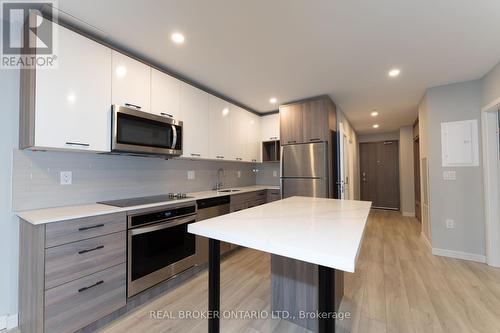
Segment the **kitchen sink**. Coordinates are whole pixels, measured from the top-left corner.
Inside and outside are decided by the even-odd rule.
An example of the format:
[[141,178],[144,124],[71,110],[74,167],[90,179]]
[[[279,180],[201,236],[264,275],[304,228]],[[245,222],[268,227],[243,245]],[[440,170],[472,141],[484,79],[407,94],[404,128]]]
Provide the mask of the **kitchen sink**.
[[216,192],[226,193],[237,192],[241,191],[237,189],[226,189],[224,190],[219,190]]

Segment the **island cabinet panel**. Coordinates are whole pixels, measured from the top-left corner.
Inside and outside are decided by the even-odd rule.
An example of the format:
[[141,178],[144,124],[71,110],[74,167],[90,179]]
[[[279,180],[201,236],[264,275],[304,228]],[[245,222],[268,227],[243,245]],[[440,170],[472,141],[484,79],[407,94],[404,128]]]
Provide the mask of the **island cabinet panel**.
[[[315,314],[318,310],[318,265],[272,254],[271,259],[272,311],[288,311],[288,313],[298,313],[302,311]],[[335,291],[334,310],[338,311],[342,300],[344,291],[343,272],[339,270],[335,270]],[[285,319],[293,322],[298,325],[314,332],[318,332],[318,322],[317,318],[301,318],[298,316]]]
[[35,225],[23,220],[20,223],[20,263],[19,284],[20,288],[19,311],[19,325],[23,333],[46,333],[73,332],[84,327],[126,305],[126,213],[115,213],[99,216]]
[[57,53],[57,68],[51,69],[38,68],[21,70],[21,80],[20,93],[21,97],[20,124],[20,148],[88,151],[97,152],[109,152],[111,139],[111,75],[111,53],[110,49],[63,27],[58,27],[58,35],[59,45]]

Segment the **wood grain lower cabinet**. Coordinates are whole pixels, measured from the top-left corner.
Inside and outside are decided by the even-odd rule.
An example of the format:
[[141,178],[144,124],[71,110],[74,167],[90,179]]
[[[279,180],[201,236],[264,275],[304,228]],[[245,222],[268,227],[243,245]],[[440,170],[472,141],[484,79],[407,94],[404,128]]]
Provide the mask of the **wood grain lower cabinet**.
[[59,286],[48,290],[45,293],[44,326],[45,332],[55,333],[58,332],[73,332],[101,318],[126,305],[126,263],[118,265],[99,272]]
[[126,213],[118,213],[86,218],[37,225],[21,220],[20,227],[19,288],[19,325],[22,333],[63,333],[76,331],[126,305]]
[[267,192],[267,202],[271,202],[276,201],[281,199],[280,189],[268,189]]

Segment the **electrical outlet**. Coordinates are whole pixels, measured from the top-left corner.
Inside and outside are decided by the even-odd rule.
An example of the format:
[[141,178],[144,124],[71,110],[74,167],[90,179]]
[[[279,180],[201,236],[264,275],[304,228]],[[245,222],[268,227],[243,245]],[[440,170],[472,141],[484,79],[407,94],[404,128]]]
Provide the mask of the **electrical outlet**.
[[195,178],[195,172],[194,170],[191,170],[187,171],[187,176],[188,180],[194,180]]
[[446,228],[449,229],[454,229],[455,223],[454,225],[454,220],[450,219],[446,219]]
[[274,178],[278,177],[278,173],[277,170],[273,170],[273,177],[276,177]]
[[60,174],[60,185],[71,185],[72,183],[72,172],[70,171],[61,171]]
[[241,178],[241,172],[239,169],[237,172],[237,178]]

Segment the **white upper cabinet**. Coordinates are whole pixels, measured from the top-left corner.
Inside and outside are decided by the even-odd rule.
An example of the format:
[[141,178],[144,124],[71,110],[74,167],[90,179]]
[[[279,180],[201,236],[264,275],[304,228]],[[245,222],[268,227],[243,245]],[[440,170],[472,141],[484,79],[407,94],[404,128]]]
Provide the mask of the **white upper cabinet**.
[[231,106],[228,102],[214,96],[210,95],[209,100],[209,158],[214,159],[231,159],[230,154],[230,128],[231,124],[230,120]]
[[136,107],[143,111],[149,112],[150,110],[151,88],[151,68],[148,66],[140,62],[113,50],[112,53],[112,103],[122,106],[128,105],[132,107]]
[[170,117],[178,120],[182,120],[179,113],[180,107],[180,99],[181,81],[162,72],[153,68],[151,70],[151,112],[158,115]]
[[242,161],[247,160],[246,151],[246,120],[245,120],[247,112],[243,109],[237,106],[231,104],[230,113],[230,144],[229,148],[231,160]]
[[209,95],[205,92],[199,89],[181,82],[180,107],[180,112],[182,116],[183,126],[183,157],[198,158],[209,158]]
[[260,126],[260,118],[259,116],[249,112],[246,112],[247,123],[246,125],[247,129],[246,142],[246,160],[252,162],[261,162],[260,149],[260,139],[261,135]]
[[105,152],[110,151],[111,127],[111,49],[106,47],[65,28],[59,26],[58,69],[36,70],[35,91],[27,91],[26,94],[35,94],[35,136],[31,146],[60,149],[72,149]]
[[279,121],[279,113],[275,113],[270,115],[264,116],[260,118],[261,122],[261,138],[260,136],[261,141],[266,141],[279,140],[279,128],[280,124]]

